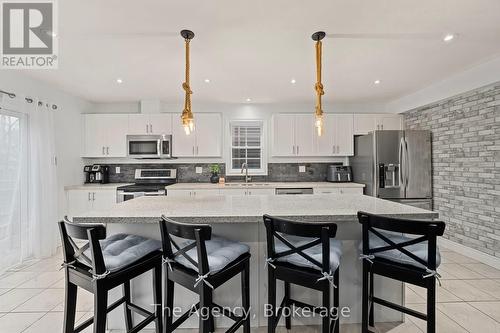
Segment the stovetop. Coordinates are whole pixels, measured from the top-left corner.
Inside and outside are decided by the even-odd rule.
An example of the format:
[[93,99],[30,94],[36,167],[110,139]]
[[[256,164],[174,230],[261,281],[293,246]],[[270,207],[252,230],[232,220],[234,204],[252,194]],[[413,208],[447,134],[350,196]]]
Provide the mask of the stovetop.
[[117,190],[127,192],[156,192],[160,190],[164,190],[166,185],[167,186],[174,184],[175,183],[136,183],[136,184],[121,186],[117,188]]

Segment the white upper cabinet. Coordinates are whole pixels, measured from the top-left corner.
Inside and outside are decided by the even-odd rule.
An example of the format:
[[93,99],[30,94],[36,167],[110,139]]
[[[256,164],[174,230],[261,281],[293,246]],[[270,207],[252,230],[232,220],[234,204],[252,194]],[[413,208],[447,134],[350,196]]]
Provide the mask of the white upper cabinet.
[[402,128],[402,117],[398,115],[386,115],[382,116],[377,117],[377,129],[380,130],[401,130]]
[[354,136],[353,133],[353,115],[333,114],[325,114],[323,117],[323,123],[324,129],[321,137],[316,136],[317,146],[317,156],[352,156],[354,152],[353,147]]
[[195,126],[196,146],[195,153],[197,157],[220,157],[222,154],[222,119],[221,114],[215,113],[198,113],[195,117]]
[[324,130],[322,136],[318,137],[314,123],[316,117],[312,114],[302,114],[298,115],[288,114],[278,114],[273,116],[273,156],[286,156],[290,157],[295,156],[302,157],[325,156],[346,156],[353,155],[353,115],[338,115],[326,114],[323,116],[324,124]]
[[128,115],[122,114],[86,114],[83,121],[84,127],[84,138],[83,157],[126,157],[126,137],[128,130]]
[[134,135],[163,134],[172,134],[172,114],[130,114],[128,120],[128,134]]
[[299,115],[295,116],[295,148],[297,156],[314,156],[316,153],[315,140],[317,136],[316,132],[315,123],[315,116],[307,114],[308,115]]
[[376,130],[402,130],[402,116],[395,114],[354,114],[354,135],[361,135],[368,134],[368,132]]
[[220,113],[197,113],[195,116],[195,129],[190,135],[186,135],[181,122],[180,114],[173,114],[172,133],[172,142],[173,146],[172,151],[174,157],[220,157],[222,154],[222,118]]
[[272,135],[273,139],[273,146],[272,148],[273,156],[296,156],[295,143],[295,115],[285,114],[277,114],[273,116],[273,127],[272,125],[273,133]]

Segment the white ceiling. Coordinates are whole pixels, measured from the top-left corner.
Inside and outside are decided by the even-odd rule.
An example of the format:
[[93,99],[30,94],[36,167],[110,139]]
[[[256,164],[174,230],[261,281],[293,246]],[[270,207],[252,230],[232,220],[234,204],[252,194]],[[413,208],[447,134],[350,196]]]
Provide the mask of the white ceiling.
[[[204,102],[242,103],[249,97],[253,103],[314,102],[314,44],[310,36],[314,31],[323,30],[330,34],[354,34],[352,38],[325,38],[323,49],[325,102],[360,103],[380,103],[398,98],[500,54],[500,1],[496,0],[333,0],[300,1],[296,0],[254,0],[250,1],[220,0],[203,1],[127,0],[59,0],[59,69],[32,71],[27,74],[54,84],[71,93],[96,102],[134,101],[157,98],[170,102],[182,101],[183,59],[183,41],[179,34],[180,29],[192,29],[196,35],[192,43],[192,75],[193,103]],[[442,37],[449,32],[459,34],[452,43],[443,43]],[[120,85],[115,82],[118,77],[125,81]],[[375,79],[382,80],[380,85],[373,85]],[[298,82],[293,85],[289,82],[293,77]],[[204,82],[205,77],[212,81],[208,84]]]

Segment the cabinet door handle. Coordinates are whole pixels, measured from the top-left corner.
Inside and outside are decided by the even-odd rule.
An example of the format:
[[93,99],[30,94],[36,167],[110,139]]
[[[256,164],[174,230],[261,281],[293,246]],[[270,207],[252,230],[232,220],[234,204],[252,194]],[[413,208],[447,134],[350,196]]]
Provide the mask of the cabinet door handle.
[[102,150],[102,155],[105,155],[105,148],[103,145]]
[[292,154],[295,155],[295,145],[293,145]]
[[195,146],[193,146],[192,149],[192,154],[194,157],[195,153]]
[[340,147],[341,146],[337,145],[337,153],[340,153]]
[[297,150],[297,155],[299,155],[299,146],[297,146],[296,152]]
[[149,125],[150,129],[150,133],[153,133],[153,129],[152,124]]
[[92,201],[95,201],[95,192],[93,192],[92,195]]
[[381,127],[382,131],[384,127],[382,123]]
[[149,131],[148,128],[148,124],[146,124],[146,133],[150,132]]
[[109,147],[106,147],[106,155],[109,155]]
[[88,192],[88,201],[92,200],[91,199],[91,192]]
[[335,151],[335,145],[333,145],[332,148],[332,154],[335,154],[336,149]]
[[199,153],[199,146],[196,146],[196,155],[200,154]]

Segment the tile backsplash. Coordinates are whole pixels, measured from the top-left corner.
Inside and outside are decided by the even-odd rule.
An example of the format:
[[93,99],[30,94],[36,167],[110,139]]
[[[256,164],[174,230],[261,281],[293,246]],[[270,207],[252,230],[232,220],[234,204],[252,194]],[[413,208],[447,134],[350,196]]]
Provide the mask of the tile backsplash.
[[[170,168],[177,169],[178,182],[184,183],[195,182],[205,183],[210,181],[210,163],[176,164],[165,164],[146,163],[142,164],[109,164],[110,168],[109,181],[113,183],[123,183],[134,182],[135,169]],[[343,163],[268,163],[268,175],[264,176],[252,176],[252,182],[280,182],[284,181],[289,182],[306,182],[325,181],[327,176],[327,169],[329,165]],[[244,181],[244,176],[227,176],[225,181],[232,182]],[[225,176],[225,163],[219,164],[221,170],[220,174]],[[202,174],[196,174],[196,167],[202,167]],[[305,172],[299,172],[299,166],[305,166]],[[115,173],[116,167],[120,167],[120,174]]]

